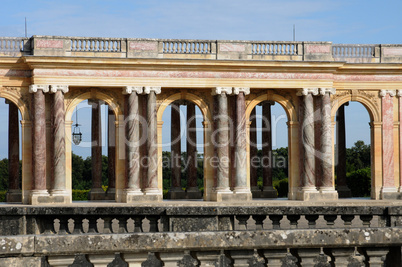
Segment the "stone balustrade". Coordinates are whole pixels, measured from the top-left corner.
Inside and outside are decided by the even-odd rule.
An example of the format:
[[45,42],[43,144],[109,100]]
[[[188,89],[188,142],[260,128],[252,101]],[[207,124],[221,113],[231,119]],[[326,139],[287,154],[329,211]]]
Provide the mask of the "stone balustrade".
[[162,39],[116,38],[71,37],[53,36],[34,36],[29,38],[0,37],[0,56],[10,56],[17,57],[25,55],[44,56],[73,56],[84,57],[149,58],[216,59],[245,60],[273,60],[296,61],[340,61],[352,63],[402,63],[402,45],[379,44],[375,45],[363,44],[333,44],[329,42],[295,42],[273,41],[242,41],[206,40]]
[[[153,262],[150,266],[157,266],[155,260],[168,266],[174,262],[174,266],[206,266],[207,262],[218,262],[216,266],[276,266],[275,262],[291,261],[302,263],[302,266],[312,266],[320,260],[324,263],[333,263],[337,266],[344,266],[353,261],[370,266],[380,266],[385,262],[391,266],[401,266],[402,224],[402,210],[400,206],[385,207],[381,206],[267,206],[257,204],[253,206],[140,206],[133,207],[125,206],[37,207],[4,207],[0,209],[1,218],[0,223],[0,250],[4,258],[0,259],[0,263],[16,263],[16,261],[47,261],[52,267],[58,261],[64,261],[67,266],[75,261],[84,260],[94,263],[103,259],[105,265],[117,259],[130,263],[134,258],[145,264]],[[175,265],[190,259],[194,265]]]

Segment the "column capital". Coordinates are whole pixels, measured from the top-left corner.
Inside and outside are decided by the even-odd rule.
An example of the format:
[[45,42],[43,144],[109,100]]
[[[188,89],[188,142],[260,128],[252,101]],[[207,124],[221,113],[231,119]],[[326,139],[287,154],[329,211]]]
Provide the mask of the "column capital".
[[233,94],[236,95],[237,95],[242,92],[245,94],[243,95],[249,95],[250,93],[250,88],[248,87],[234,87],[233,90]]
[[232,87],[217,87],[212,89],[212,95],[216,95],[224,93],[228,94],[226,95],[232,94]]
[[305,96],[309,94],[310,93],[315,96],[318,95],[319,91],[319,89],[317,88],[304,88],[300,90],[299,90],[296,95],[299,96]]
[[29,93],[35,93],[39,90],[42,90],[44,94],[45,93],[49,92],[49,85],[40,85],[34,84],[29,86]]
[[399,90],[395,90],[397,91],[397,95],[398,97],[402,97],[402,89],[397,89]]
[[67,85],[50,85],[50,93],[56,93],[58,90],[64,92],[62,93],[67,93],[69,90],[69,86]]
[[153,86],[155,87],[145,86],[147,87],[144,87],[143,93],[146,94],[150,94],[151,91],[155,92],[155,94],[160,94],[161,92],[161,87],[157,87]]
[[388,94],[392,97],[396,96],[396,90],[380,90],[380,94],[379,92],[380,97],[384,97]]
[[336,94],[336,89],[334,88],[321,88],[319,89],[320,91],[320,95],[324,96],[326,93],[330,93],[328,94],[332,95]]
[[136,92],[138,94],[142,94],[144,92],[143,87],[139,86],[125,86],[122,91],[123,95],[133,94],[131,93]]

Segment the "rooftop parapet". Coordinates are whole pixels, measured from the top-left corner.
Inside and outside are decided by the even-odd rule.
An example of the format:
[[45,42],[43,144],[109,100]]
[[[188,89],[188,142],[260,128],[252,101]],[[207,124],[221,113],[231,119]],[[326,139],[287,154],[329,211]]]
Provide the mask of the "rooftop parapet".
[[181,59],[205,59],[228,60],[255,60],[278,61],[341,61],[351,63],[402,63],[402,45],[378,44],[332,44],[332,42],[297,42],[275,41],[250,41],[216,40],[167,39],[119,38],[70,37],[57,36],[35,36],[28,38],[0,37],[0,56],[6,56],[19,57],[24,55],[43,56],[48,56],[114,58],[158,58]]

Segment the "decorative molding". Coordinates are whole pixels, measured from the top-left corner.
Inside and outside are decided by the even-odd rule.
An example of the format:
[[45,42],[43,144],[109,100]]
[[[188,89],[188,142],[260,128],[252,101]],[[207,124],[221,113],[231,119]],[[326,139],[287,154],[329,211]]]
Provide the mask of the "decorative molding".
[[249,95],[250,93],[250,88],[248,87],[234,87],[233,89],[233,93],[234,95],[238,95],[241,91],[242,93],[243,91],[244,95]]
[[232,87],[217,87],[212,89],[212,95],[216,95],[224,93],[228,94],[226,95],[232,94]]
[[50,93],[55,93],[59,90],[63,92],[64,94],[68,92],[69,90],[69,86],[67,85],[50,85]]
[[305,96],[309,94],[310,93],[315,96],[318,95],[319,91],[319,89],[317,88],[304,88],[300,90],[299,90],[296,95],[299,96]]
[[138,94],[142,94],[144,92],[143,87],[137,86],[127,86],[123,88],[123,95],[132,94],[134,92],[136,92]]
[[49,85],[41,85],[33,84],[35,85],[30,85],[29,88],[29,93],[35,93],[39,90],[42,90],[44,94],[49,92]]
[[396,96],[396,90],[380,90],[380,94],[379,92],[380,97],[384,97],[388,94],[392,97]]
[[320,89],[320,94],[322,95],[326,95],[324,94],[329,93],[331,95],[335,95],[336,93],[336,89],[334,88],[320,88],[319,91]]
[[153,87],[148,86],[144,87],[143,93],[146,94],[150,94],[151,91],[155,92],[155,94],[160,94],[161,92],[161,87]]

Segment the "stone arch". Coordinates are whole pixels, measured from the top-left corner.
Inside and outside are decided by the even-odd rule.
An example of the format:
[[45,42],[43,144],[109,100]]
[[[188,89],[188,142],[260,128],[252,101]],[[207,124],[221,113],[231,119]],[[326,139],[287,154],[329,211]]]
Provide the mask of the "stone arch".
[[158,131],[158,156],[159,160],[158,169],[158,182],[159,188],[161,191],[163,186],[162,167],[162,127],[163,123],[162,118],[164,112],[167,106],[168,106],[173,102],[177,100],[187,100],[192,102],[197,105],[200,109],[204,119],[203,123],[204,131],[203,129],[204,137],[204,200],[211,200],[210,195],[212,191],[214,176],[213,168],[210,165],[208,159],[211,159],[213,156],[213,146],[211,145],[210,138],[212,115],[209,107],[206,103],[201,97],[191,93],[185,92],[173,94],[163,99],[163,101],[159,104],[157,109]]
[[[246,121],[250,121],[250,115],[253,109],[261,102],[270,100],[279,103],[284,109],[288,119],[288,159],[289,163],[288,172],[289,186],[289,190],[288,199],[296,199],[296,193],[298,189],[299,173],[298,163],[299,155],[298,126],[298,120],[297,111],[295,107],[290,100],[278,94],[273,94],[264,94],[255,98],[250,100],[246,108]],[[248,182],[250,182],[250,143],[248,140],[247,145],[248,163],[248,169],[247,176]],[[247,131],[248,135],[249,135],[249,128]]]
[[[364,106],[368,113],[370,118],[371,160],[371,199],[380,199],[380,192],[382,185],[382,155],[381,150],[374,148],[377,147],[381,147],[382,134],[381,129],[382,126],[381,111],[373,100],[366,96],[362,95],[356,95],[348,94],[339,97],[339,98],[332,99],[331,117],[332,127],[332,148],[335,144],[335,131],[334,129],[336,114],[339,108],[344,104],[351,101],[358,102]],[[335,178],[335,162],[334,164],[333,173]],[[335,153],[335,148],[332,152]],[[333,158],[335,159],[335,154]]]
[[31,157],[32,150],[32,146],[31,142],[24,142],[23,140],[27,139],[30,140],[31,132],[31,126],[29,106],[23,101],[21,96],[18,94],[8,90],[1,90],[2,89],[6,89],[0,87],[0,97],[4,98],[10,101],[16,105],[18,109],[21,114],[21,149],[22,153],[21,157],[22,161],[22,174],[21,172],[22,179],[21,183],[22,197],[22,203],[27,204],[29,200],[29,196],[30,190],[32,186],[32,155]]
[[[110,106],[113,111],[115,116],[116,132],[116,138],[115,142],[116,146],[116,160],[115,164],[116,171],[115,175],[116,181],[116,202],[120,201],[125,180],[124,175],[125,169],[124,158],[120,157],[119,156],[124,147],[125,140],[124,139],[124,124],[123,111],[116,98],[103,92],[92,90],[88,90],[88,91],[73,97],[65,106],[66,136],[66,186],[67,190],[72,190],[72,149],[71,144],[72,124],[72,120],[71,120],[75,107],[81,102],[88,99],[95,99],[103,101]],[[69,99],[67,93],[65,99]]]

